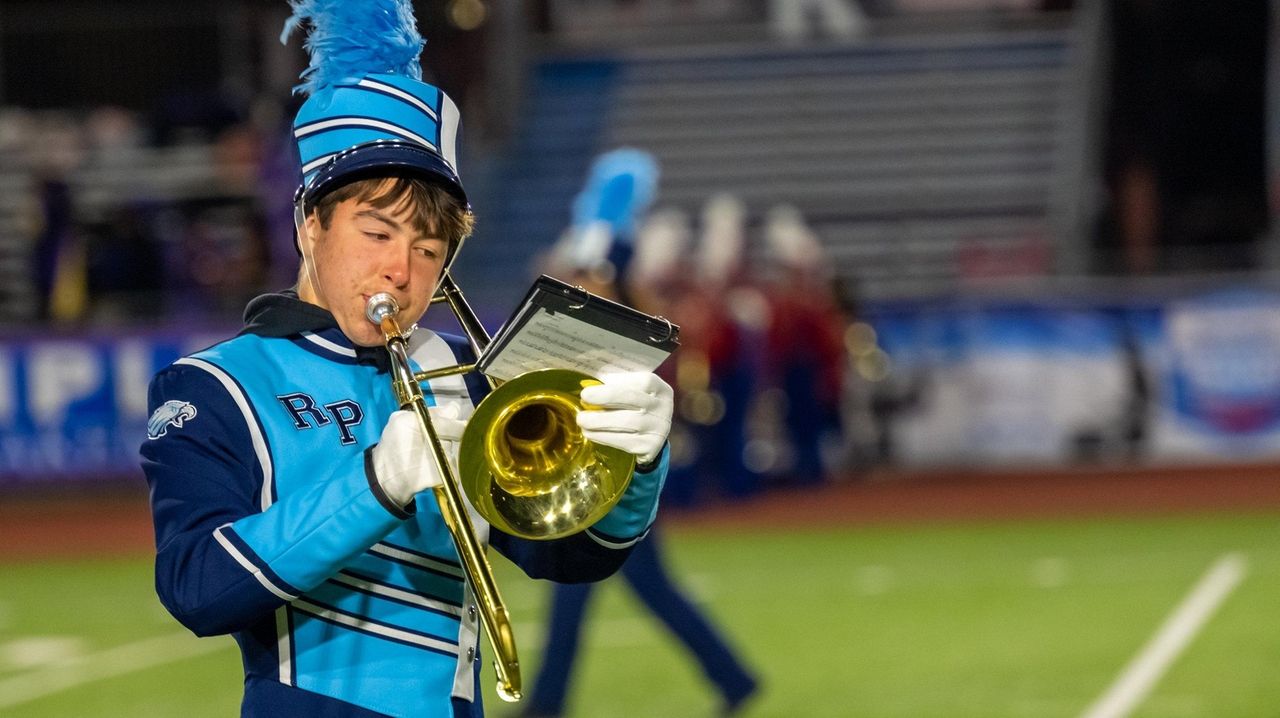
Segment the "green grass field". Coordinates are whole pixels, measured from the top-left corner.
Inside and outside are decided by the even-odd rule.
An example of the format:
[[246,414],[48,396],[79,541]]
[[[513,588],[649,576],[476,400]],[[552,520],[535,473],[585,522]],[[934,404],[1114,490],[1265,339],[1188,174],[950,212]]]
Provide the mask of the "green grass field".
[[[698,528],[671,529],[666,541],[674,569],[763,678],[765,689],[743,714],[749,717],[1076,717],[1102,694],[1216,560],[1231,552],[1244,557],[1248,572],[1132,715],[1150,718],[1275,716],[1280,712],[1280,622],[1273,618],[1280,603],[1280,515],[1253,515],[848,528],[791,532],[727,533]],[[240,661],[230,638],[196,639],[185,636],[154,600],[148,557],[120,560],[0,564],[0,715],[43,717],[229,716],[237,714]],[[599,718],[713,716],[718,703],[678,644],[634,599],[621,580],[610,580],[596,596],[573,698],[573,716]],[[500,562],[495,569],[516,623],[528,685],[537,666],[547,590]],[[515,716],[490,692],[484,698],[495,718]]]

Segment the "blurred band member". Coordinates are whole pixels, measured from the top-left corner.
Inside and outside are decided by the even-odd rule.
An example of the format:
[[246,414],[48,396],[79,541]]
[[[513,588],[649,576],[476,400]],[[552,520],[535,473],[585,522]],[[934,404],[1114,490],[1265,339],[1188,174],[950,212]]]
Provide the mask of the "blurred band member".
[[[633,149],[621,149],[601,155],[593,164],[583,189],[574,202],[572,224],[554,252],[548,271],[606,296],[626,300],[630,268],[643,264],[643,278],[657,280],[669,248],[648,248],[642,253],[633,250],[633,240],[657,190],[658,166],[651,154]],[[737,711],[756,690],[758,684],[710,623],[676,586],[663,563],[658,525],[654,525],[622,566],[621,573],[646,607],[656,615],[693,655],[706,676],[720,694],[725,716]],[[559,584],[554,587],[550,622],[542,666],[535,682],[525,716],[558,716],[563,714],[579,646],[583,620],[593,588],[592,584]],[[677,240],[680,230],[670,226],[674,231],[659,236]],[[671,277],[655,286],[669,288]],[[688,335],[682,325],[682,340]]]
[[845,360],[842,312],[832,290],[830,274],[821,245],[797,208],[784,205],[769,210],[764,229],[766,244],[774,260],[768,267],[774,273],[768,293],[771,310],[766,346],[766,381],[782,392],[782,418],[792,455],[789,477],[792,483],[807,485],[821,483],[827,478],[828,469],[823,458],[824,442],[834,443],[840,430],[840,408]]

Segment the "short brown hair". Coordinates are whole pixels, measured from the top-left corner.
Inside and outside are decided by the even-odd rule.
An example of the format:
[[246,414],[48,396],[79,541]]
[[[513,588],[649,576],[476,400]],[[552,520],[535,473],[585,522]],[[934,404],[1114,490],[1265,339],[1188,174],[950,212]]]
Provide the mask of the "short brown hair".
[[412,209],[411,223],[414,229],[426,236],[438,237],[447,240],[450,252],[473,231],[475,221],[472,212],[456,197],[438,185],[422,179],[405,177],[377,177],[353,181],[326,194],[319,199],[313,210],[323,228],[328,229],[334,210],[339,203],[353,198],[382,210],[391,206],[400,209],[407,207]]

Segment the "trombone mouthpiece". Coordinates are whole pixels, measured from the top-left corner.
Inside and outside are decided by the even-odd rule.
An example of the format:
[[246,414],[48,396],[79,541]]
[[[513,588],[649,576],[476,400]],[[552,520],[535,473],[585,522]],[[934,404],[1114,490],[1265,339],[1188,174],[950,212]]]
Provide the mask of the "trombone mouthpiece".
[[398,304],[391,294],[383,292],[374,295],[370,297],[366,305],[366,318],[374,324],[379,325],[384,317],[396,314],[399,310]]

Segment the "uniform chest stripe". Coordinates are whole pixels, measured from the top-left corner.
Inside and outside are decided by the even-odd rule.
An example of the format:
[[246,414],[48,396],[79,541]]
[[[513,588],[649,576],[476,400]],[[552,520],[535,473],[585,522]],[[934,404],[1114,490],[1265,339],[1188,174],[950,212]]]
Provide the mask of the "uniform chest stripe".
[[416,593],[343,570],[333,576],[330,581],[364,593],[408,605],[424,608],[431,611],[457,618],[462,616],[462,608],[455,604]]
[[302,336],[308,341],[333,353],[350,358],[356,358],[357,354],[355,350],[351,348],[342,346],[323,337],[310,332],[302,332]]
[[362,633],[456,657],[459,653],[458,645],[454,642],[349,614],[327,606],[323,606],[304,599],[293,601],[292,606],[301,613],[318,618],[333,624],[353,629]]
[[464,573],[460,566],[436,559],[421,553],[388,544],[380,541],[369,548],[368,553],[399,562],[428,570],[434,573],[459,580],[463,579]]

